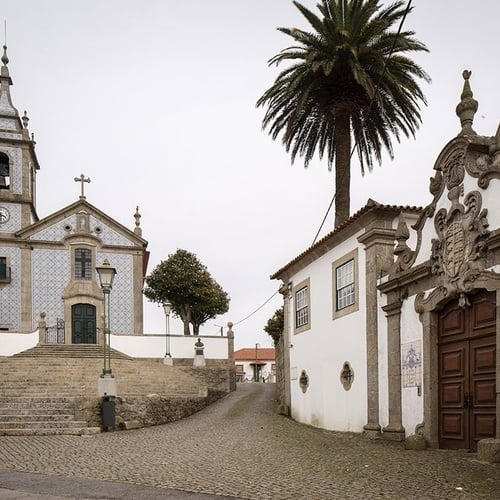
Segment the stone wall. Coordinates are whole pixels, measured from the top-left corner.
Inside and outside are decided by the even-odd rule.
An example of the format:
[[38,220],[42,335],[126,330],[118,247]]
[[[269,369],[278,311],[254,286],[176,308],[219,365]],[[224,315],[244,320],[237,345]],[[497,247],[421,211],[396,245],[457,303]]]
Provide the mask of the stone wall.
[[[115,404],[116,423],[115,430],[126,430],[164,424],[179,420],[197,412],[225,396],[228,392],[213,390],[208,390],[207,396],[173,396],[169,397],[156,394],[150,394],[146,396],[136,396],[116,397]],[[101,406],[99,398],[80,398],[76,404],[75,419],[87,421],[89,427],[102,427],[102,417]]]

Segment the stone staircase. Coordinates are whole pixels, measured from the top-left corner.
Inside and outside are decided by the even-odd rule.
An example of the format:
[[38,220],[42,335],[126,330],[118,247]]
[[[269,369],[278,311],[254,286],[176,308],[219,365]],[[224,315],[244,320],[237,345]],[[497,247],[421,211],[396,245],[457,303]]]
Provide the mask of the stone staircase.
[[[0,435],[33,435],[64,434],[81,435],[98,433],[101,429],[81,417],[84,413],[81,409],[90,406],[98,408],[97,382],[103,368],[103,353],[102,346],[94,345],[44,345],[35,347],[10,357],[0,358]],[[197,397],[206,395],[207,389],[205,385],[200,383],[189,369],[181,367],[165,367],[160,359],[135,359],[115,350],[111,350],[111,366],[116,379],[118,396],[123,397],[155,394],[172,397]]]

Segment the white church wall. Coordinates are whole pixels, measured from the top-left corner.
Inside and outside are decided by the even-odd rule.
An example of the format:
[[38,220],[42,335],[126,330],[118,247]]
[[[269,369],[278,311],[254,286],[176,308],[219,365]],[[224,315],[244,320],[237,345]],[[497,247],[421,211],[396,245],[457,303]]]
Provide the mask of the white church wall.
[[[170,352],[173,358],[194,358],[194,344],[200,338],[205,345],[204,354],[206,359],[228,359],[228,342],[227,337],[217,336],[198,336],[170,335]],[[111,334],[111,347],[131,356],[143,358],[163,358],[166,352],[166,335],[142,335],[138,336],[124,335],[117,335]]]
[[[358,253],[358,300],[359,310],[345,316],[333,320],[333,288],[332,263],[341,258],[358,246],[356,235],[319,258],[293,277],[294,286],[309,277],[310,283],[310,329],[298,334],[291,334],[290,360],[291,372],[291,401],[292,417],[300,422],[332,430],[361,432],[366,421],[366,357],[365,314],[364,251],[360,249]],[[340,375],[345,362],[349,362],[354,372],[354,380],[350,390],[346,391],[341,384]],[[307,373],[309,384],[305,393],[300,387],[300,377],[303,370]],[[294,306],[293,301],[290,310],[290,322],[294,325]]]
[[21,282],[19,270],[20,268],[21,253],[20,249],[11,247],[2,247],[1,252],[2,256],[8,257],[12,273],[11,278],[11,282],[0,286],[0,302],[1,306],[0,313],[0,324],[7,326],[13,331],[19,331],[21,323]]
[[0,332],[0,356],[10,356],[31,348],[38,344],[39,336],[38,330],[34,332],[26,334],[22,333]]

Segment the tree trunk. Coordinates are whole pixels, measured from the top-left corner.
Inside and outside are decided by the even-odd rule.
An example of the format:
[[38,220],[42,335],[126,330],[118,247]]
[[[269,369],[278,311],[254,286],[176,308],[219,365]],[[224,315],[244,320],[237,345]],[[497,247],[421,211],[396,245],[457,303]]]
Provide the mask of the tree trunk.
[[193,335],[198,336],[199,334],[200,325],[194,324],[193,325]]
[[184,331],[183,330],[184,335],[191,335],[190,331],[191,313],[190,307],[187,305],[183,305],[179,308],[181,309],[180,313],[181,320],[183,321]]
[[348,219],[350,214],[350,155],[351,143],[350,120],[349,113],[341,112],[335,116],[335,215],[335,221],[334,228],[336,228]]

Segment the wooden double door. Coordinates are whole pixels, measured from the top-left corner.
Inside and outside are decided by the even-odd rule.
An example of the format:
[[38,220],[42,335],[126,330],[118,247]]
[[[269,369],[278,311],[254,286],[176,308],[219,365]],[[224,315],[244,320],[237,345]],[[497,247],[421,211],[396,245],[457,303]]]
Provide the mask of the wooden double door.
[[468,297],[469,304],[464,307],[459,306],[458,300],[450,303],[441,311],[439,318],[438,347],[439,379],[439,444],[441,448],[477,450],[477,442],[482,439],[496,436],[496,293],[482,291]]
[[72,344],[93,344],[97,343],[96,316],[96,307],[90,304],[77,304],[72,306]]

